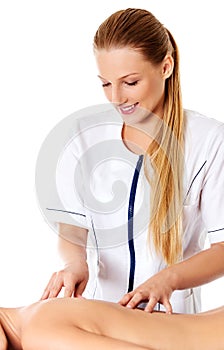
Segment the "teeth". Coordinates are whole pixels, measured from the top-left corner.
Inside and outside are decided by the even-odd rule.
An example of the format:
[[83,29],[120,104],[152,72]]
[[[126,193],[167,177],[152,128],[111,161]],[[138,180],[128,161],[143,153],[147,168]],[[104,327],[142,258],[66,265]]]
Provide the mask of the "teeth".
[[121,109],[125,111],[132,111],[130,110],[134,109],[135,105],[133,103],[133,105],[126,107],[122,107]]

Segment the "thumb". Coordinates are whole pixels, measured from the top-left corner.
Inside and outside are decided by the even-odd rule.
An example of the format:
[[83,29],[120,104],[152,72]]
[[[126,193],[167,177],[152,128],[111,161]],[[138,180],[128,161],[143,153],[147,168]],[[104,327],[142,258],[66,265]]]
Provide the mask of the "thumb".
[[81,295],[77,295],[77,298],[82,299],[87,299]]
[[82,296],[82,294],[84,291],[87,283],[85,282],[87,281],[82,281],[76,288],[75,292],[75,296]]

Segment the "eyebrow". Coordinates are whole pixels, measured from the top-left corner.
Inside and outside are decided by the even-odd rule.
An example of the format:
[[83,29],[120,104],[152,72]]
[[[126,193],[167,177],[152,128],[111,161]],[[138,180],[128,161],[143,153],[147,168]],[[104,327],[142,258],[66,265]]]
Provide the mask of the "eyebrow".
[[[140,73],[135,72],[134,73],[130,73],[126,75],[119,78],[117,79],[120,80],[126,78],[132,75],[136,75]],[[108,80],[104,78],[99,75],[97,75],[100,79],[106,80]]]

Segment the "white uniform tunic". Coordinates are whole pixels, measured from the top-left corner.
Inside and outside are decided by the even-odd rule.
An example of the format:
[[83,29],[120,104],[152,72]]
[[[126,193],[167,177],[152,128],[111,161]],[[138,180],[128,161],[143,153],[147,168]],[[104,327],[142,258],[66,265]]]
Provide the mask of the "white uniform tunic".
[[[48,198],[45,213],[49,221],[61,222],[89,228],[89,234],[87,251],[90,270],[90,279],[85,293],[87,297],[117,302],[131,287],[135,288],[157,272],[166,267],[163,257],[157,254],[147,240],[148,231],[150,187],[145,177],[143,166],[141,166],[142,157],[129,151],[123,143],[121,136],[122,120],[118,113],[108,107],[103,112],[97,113],[96,118],[89,116],[76,120],[74,136],[70,138],[59,157],[56,170],[56,186],[58,197],[56,202],[54,196]],[[224,124],[218,121],[201,115],[192,111],[186,110],[185,153],[183,224],[184,232],[183,241],[184,259],[194,255],[202,249],[207,235],[211,243],[224,241]],[[171,302],[174,312],[198,312],[200,308],[200,288],[174,292],[171,298]],[[137,163],[140,171],[136,170]]]

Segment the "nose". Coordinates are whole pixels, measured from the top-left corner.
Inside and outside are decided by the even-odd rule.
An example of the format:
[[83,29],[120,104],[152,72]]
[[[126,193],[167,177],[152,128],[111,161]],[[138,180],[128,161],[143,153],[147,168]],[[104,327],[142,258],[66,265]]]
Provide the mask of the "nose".
[[111,93],[111,102],[118,105],[125,103],[127,98],[125,97],[121,88],[116,86],[112,86]]

